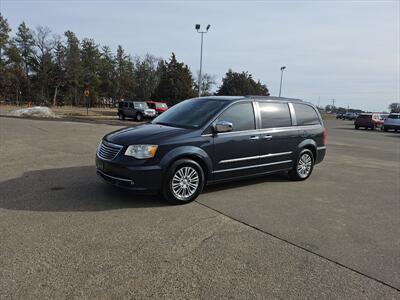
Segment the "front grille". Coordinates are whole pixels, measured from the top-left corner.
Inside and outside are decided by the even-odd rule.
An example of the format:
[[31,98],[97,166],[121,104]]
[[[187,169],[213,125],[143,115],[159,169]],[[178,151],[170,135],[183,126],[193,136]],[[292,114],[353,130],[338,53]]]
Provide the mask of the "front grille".
[[102,142],[99,147],[97,153],[98,157],[105,160],[113,160],[118,154],[122,148],[124,146],[113,144],[108,142],[102,141]]

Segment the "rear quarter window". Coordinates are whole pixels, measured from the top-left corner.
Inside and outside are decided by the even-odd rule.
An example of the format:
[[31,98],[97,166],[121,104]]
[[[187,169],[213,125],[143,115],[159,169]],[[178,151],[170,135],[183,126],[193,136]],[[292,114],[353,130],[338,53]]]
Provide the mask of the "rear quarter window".
[[313,107],[308,105],[304,104],[293,103],[293,107],[294,106],[297,123],[298,126],[313,125],[319,125],[320,121],[317,113]]
[[286,127],[291,126],[292,124],[288,104],[284,103],[278,103],[258,102],[261,116],[261,124],[262,128]]

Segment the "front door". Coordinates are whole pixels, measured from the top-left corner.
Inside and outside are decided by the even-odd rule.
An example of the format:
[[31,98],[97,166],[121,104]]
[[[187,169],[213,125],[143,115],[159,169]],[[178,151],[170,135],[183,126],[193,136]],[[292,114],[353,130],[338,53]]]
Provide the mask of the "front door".
[[259,148],[260,136],[256,130],[255,117],[253,103],[249,101],[234,104],[225,110],[218,119],[218,121],[225,121],[233,123],[233,130],[229,132],[215,134],[213,139],[214,147],[213,164],[214,168],[213,172],[213,176],[215,180],[244,176],[254,173],[256,166],[259,162]]

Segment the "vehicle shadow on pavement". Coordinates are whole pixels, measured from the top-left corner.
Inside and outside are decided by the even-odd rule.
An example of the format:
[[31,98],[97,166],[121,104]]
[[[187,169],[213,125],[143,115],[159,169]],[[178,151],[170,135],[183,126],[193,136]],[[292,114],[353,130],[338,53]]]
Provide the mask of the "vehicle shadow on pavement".
[[0,208],[14,210],[45,211],[59,212],[78,211],[98,211],[129,208],[152,207],[166,206],[168,205],[160,196],[148,195],[138,195],[128,191],[116,188],[102,181],[96,175],[95,167],[91,166],[84,166],[80,167],[73,167],[25,172],[21,177],[0,182]]

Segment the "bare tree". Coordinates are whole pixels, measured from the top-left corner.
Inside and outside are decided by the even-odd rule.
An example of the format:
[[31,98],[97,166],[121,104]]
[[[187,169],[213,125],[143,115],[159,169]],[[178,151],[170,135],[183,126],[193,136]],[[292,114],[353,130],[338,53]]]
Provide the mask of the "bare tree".
[[[216,84],[216,75],[211,75],[207,73],[203,73],[205,74],[202,74],[201,83],[201,95],[206,96],[211,95],[212,93],[212,89]],[[199,79],[198,81],[199,76],[199,72],[197,72],[195,81],[194,86],[195,84],[195,88],[198,92],[198,85]]]

